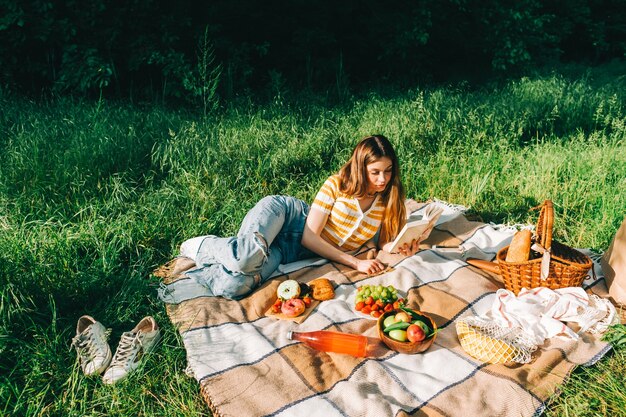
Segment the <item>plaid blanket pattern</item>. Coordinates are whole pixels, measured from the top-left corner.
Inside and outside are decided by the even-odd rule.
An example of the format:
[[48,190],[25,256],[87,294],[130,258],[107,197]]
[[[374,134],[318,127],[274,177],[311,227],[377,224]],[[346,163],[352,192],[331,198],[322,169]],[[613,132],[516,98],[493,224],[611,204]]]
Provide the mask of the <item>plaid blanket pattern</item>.
[[[194,296],[178,304],[167,304],[168,315],[180,333],[187,353],[188,370],[200,384],[201,393],[215,416],[487,416],[500,415],[533,416],[543,413],[545,400],[555,393],[576,366],[593,364],[611,348],[594,335],[584,333],[578,341],[553,338],[533,354],[533,361],[525,365],[496,365],[483,363],[466,354],[459,343],[453,322],[461,316],[482,314],[490,308],[495,291],[503,286],[496,276],[469,266],[460,254],[439,252],[428,248],[407,259],[389,254],[381,260],[394,266],[392,271],[371,278],[337,263],[309,264],[271,280],[249,297],[236,301],[215,297]],[[351,301],[358,285],[379,284],[394,286],[406,292],[409,306],[421,309],[435,320],[440,330],[432,347],[423,354],[407,355],[387,350],[377,339],[376,322],[354,312]],[[446,210],[427,243],[450,246],[462,244],[472,258],[493,259],[499,249],[510,242],[514,230],[470,221],[458,211],[446,206]],[[320,304],[302,324],[265,317],[265,313],[275,300],[276,289],[281,280],[290,278],[306,282],[321,276],[329,278],[336,285],[336,298]],[[309,331],[321,329],[363,334],[379,345],[376,356],[365,358],[316,351],[303,344],[286,339],[289,331]],[[601,295],[606,295],[603,278],[599,272],[595,278],[588,277],[583,286]],[[358,256],[372,256],[376,250],[365,247]],[[166,277],[166,283],[185,277]]]

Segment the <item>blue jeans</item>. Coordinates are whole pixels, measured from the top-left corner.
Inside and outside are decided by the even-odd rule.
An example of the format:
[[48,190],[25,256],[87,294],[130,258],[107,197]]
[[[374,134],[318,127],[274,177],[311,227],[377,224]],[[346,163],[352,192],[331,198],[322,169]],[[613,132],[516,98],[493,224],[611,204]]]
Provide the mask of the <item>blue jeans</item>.
[[235,299],[243,298],[268,279],[279,265],[316,255],[302,247],[301,240],[309,207],[306,203],[294,197],[275,195],[262,198],[246,215],[236,236],[223,238],[212,236],[197,237],[184,242],[181,246],[181,254],[192,258],[196,263],[197,268],[187,271],[186,275],[207,287],[212,295]]

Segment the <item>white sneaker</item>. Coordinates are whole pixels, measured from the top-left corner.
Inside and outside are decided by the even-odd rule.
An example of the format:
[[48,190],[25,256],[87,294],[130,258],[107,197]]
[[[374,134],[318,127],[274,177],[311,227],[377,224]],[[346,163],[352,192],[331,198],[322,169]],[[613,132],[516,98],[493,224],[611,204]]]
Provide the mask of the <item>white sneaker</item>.
[[160,331],[153,317],[147,316],[140,321],[130,332],[123,332],[118,346],[110,366],[103,375],[103,382],[109,384],[114,383],[124,378],[138,367],[145,354],[149,352],[154,347],[160,336]]
[[76,348],[82,369],[85,375],[100,374],[105,370],[111,361],[111,351],[107,342],[108,332],[102,324],[90,316],[86,315],[80,317],[77,324],[76,335],[72,340],[72,346]]

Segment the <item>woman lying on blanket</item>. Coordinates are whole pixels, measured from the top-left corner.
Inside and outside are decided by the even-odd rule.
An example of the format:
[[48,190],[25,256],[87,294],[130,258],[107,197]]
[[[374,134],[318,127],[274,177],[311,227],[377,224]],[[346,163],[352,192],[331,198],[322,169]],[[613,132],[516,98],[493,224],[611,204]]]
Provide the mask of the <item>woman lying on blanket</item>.
[[[400,180],[398,160],[391,144],[386,137],[378,135],[363,138],[355,148],[350,159],[337,174],[328,178],[318,193],[310,209],[305,202],[293,197],[276,195],[263,198],[246,214],[237,236],[224,238],[209,236],[194,237],[181,244],[181,254],[195,263],[196,268],[186,272],[187,276],[194,277],[206,286],[213,295],[236,299],[246,296],[269,278],[279,265],[318,255],[368,274],[380,272],[386,267],[377,259],[359,259],[351,254],[368,241],[377,236],[378,247],[385,250],[405,224],[406,215],[404,190]],[[415,240],[409,245],[405,244],[398,252],[407,256],[413,255],[418,249],[419,242]]]

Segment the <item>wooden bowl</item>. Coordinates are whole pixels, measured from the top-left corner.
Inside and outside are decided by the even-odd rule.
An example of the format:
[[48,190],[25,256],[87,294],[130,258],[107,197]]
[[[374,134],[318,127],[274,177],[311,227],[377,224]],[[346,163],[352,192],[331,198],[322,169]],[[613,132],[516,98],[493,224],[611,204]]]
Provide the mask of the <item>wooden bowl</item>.
[[386,312],[379,317],[377,324],[379,336],[385,345],[391,349],[400,353],[411,354],[421,353],[427,350],[435,340],[437,332],[437,327],[434,321],[430,317],[418,310],[411,310],[419,315],[423,322],[424,322],[430,327],[431,331],[429,337],[419,342],[413,342],[407,341],[403,342],[393,339],[384,332],[384,319],[403,310],[398,309]]

